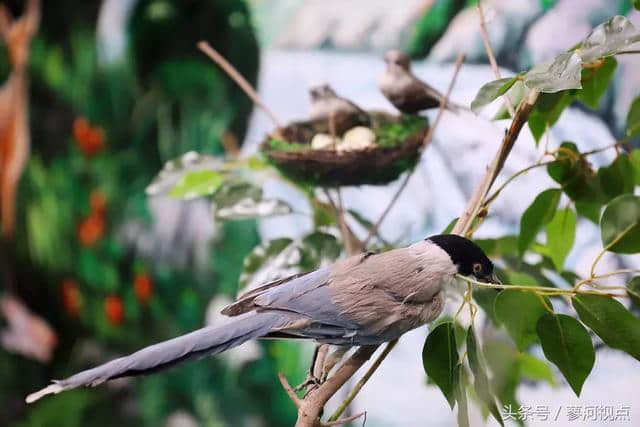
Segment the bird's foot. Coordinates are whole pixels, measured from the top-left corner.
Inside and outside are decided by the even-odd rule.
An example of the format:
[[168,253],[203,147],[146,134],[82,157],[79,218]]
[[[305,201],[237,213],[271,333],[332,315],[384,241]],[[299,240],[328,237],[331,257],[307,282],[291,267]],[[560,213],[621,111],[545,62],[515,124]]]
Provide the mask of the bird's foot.
[[321,379],[316,377],[311,374],[308,374],[305,380],[294,388],[294,391],[304,390],[303,398],[305,397],[312,391],[319,387],[322,383]]

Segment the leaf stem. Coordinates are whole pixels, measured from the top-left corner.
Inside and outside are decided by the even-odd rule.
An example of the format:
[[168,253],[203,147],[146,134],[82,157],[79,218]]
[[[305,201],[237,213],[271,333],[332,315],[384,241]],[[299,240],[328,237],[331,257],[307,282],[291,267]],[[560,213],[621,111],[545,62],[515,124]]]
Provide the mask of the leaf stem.
[[597,256],[594,261],[591,267],[590,273],[590,277],[595,277],[595,270],[597,265],[606,252],[610,250],[614,246],[637,225],[636,221],[628,226],[612,241],[603,248]]

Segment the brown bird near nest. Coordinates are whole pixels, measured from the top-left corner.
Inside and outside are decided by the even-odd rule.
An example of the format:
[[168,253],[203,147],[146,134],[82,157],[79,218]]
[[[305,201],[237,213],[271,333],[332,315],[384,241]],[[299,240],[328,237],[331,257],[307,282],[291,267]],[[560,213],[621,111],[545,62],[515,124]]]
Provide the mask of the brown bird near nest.
[[[381,91],[388,100],[400,111],[407,114],[414,114],[427,109],[438,108],[443,97],[441,93],[416,77],[411,71],[411,64],[408,56],[397,50],[390,50],[385,54],[384,59],[387,65],[386,70],[381,79],[379,85]],[[450,102],[447,102],[445,107],[450,110],[455,112],[460,108],[467,108]]]
[[370,118],[368,113],[354,103],[347,99],[339,96],[328,84],[318,85],[309,89],[311,106],[310,116],[313,121],[318,121],[322,126],[322,122],[326,122],[328,129],[328,133],[334,133],[339,135],[356,126],[370,126]]

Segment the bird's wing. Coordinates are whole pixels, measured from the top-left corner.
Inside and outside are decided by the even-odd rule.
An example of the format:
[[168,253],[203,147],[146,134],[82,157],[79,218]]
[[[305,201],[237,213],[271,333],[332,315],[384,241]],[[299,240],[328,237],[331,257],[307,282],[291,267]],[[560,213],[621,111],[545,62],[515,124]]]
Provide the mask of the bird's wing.
[[229,315],[235,315],[255,310],[261,312],[276,311],[294,313],[307,319],[317,327],[333,327],[338,328],[342,331],[360,329],[358,325],[341,315],[341,309],[335,305],[329,287],[330,273],[335,264],[310,272],[292,276],[269,283],[242,296],[239,301],[225,308],[222,313]]

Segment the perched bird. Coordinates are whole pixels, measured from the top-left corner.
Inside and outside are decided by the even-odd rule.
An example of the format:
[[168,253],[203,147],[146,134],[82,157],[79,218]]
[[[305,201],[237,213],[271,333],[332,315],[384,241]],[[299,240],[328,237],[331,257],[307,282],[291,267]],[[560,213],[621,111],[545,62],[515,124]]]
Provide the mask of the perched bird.
[[[311,108],[310,113],[310,118],[315,121],[327,122],[328,127],[334,126],[333,132],[339,135],[356,126],[370,124],[370,118],[366,111],[347,99],[341,97],[327,84],[312,87],[309,92]],[[332,133],[330,129],[328,133]]]
[[[403,53],[397,50],[390,50],[385,54],[384,59],[387,65],[385,72],[380,80],[379,85],[381,91],[386,98],[400,111],[407,114],[414,114],[420,111],[439,107],[443,95],[435,89],[413,75],[410,62],[409,57]],[[460,106],[448,101],[445,107],[452,111],[456,111]]]
[[179,337],[147,347],[134,353],[58,381],[27,397],[28,404],[46,395],[84,386],[94,386],[115,378],[153,373],[186,360],[220,353],[255,338],[284,338],[311,339],[317,342],[346,346],[376,345],[396,339],[405,333],[437,318],[443,310],[445,292],[453,287],[455,274],[473,276],[482,281],[496,281],[492,263],[481,249],[471,241],[456,235],[435,235],[407,247],[378,254],[366,253],[353,256],[317,270],[274,281],[250,291],[222,311],[226,315],[235,316],[235,320],[222,326],[209,326]]

